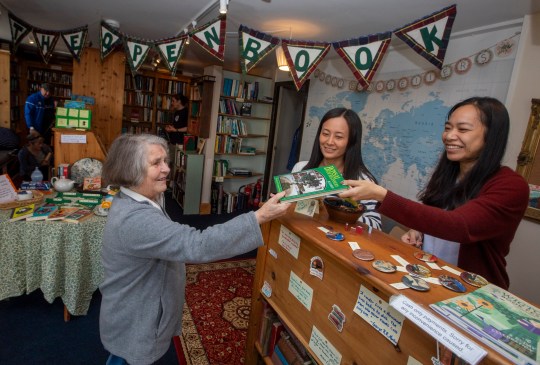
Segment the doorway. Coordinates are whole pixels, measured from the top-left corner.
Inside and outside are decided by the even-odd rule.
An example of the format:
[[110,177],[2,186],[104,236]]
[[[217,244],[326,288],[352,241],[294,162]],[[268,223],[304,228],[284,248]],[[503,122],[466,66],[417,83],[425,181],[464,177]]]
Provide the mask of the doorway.
[[[275,83],[274,90],[274,100],[278,100],[277,101],[272,112],[272,118],[270,128],[269,146],[272,146],[271,153],[267,156],[265,176],[267,177],[263,188],[263,195],[267,200],[269,197],[269,193],[276,193],[273,176],[284,174],[289,172],[292,167],[298,160],[306,111],[309,86],[309,80],[307,80],[299,91],[296,90],[295,84],[291,81]],[[293,147],[293,140],[296,141]]]

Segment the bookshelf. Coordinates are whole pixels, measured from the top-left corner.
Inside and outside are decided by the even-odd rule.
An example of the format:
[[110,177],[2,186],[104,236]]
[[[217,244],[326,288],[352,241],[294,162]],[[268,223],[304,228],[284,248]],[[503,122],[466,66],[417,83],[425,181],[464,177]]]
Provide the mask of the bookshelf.
[[45,69],[46,65],[36,66],[31,65],[27,69],[27,95],[39,91],[41,83],[48,83],[51,89],[50,92],[51,96],[56,100],[61,101],[60,104],[63,104],[63,100],[67,100],[71,99],[72,89],[72,71],[71,66],[69,69],[59,65],[51,65]]
[[215,81],[215,77],[207,75],[192,80],[190,87],[190,92],[189,96],[190,100],[190,104],[188,128],[188,133],[203,138],[208,138],[210,135],[211,109],[209,104],[211,103],[213,95],[213,89]]
[[22,98],[21,92],[22,94],[21,85],[22,82],[21,77],[21,66],[15,61],[11,60],[10,65],[10,126],[12,130],[16,131],[18,126],[18,122],[22,119],[24,112],[23,105],[24,107],[24,102],[21,102]]
[[173,196],[183,210],[183,214],[199,214],[202,183],[202,177],[204,161],[204,155],[198,154],[194,151],[183,151],[181,147],[175,145],[175,161],[173,171]]
[[[250,192],[255,196],[257,189],[257,182],[261,183],[265,179],[264,175],[272,109],[273,81],[267,78],[250,75],[244,75],[229,71],[223,71],[223,82],[219,99],[218,116],[214,149],[215,160],[214,181],[220,183],[225,194],[238,194]],[[236,169],[240,170],[238,174],[234,175],[230,173],[230,169]]]

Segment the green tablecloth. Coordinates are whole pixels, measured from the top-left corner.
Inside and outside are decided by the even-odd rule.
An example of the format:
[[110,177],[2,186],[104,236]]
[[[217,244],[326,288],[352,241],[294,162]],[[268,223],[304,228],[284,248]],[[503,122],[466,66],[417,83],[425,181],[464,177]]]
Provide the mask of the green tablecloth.
[[89,307],[92,295],[103,279],[103,271],[100,257],[102,242],[102,236],[106,218],[95,216],[79,224],[57,221],[9,222],[10,210],[0,210],[0,300],[29,293],[39,288],[44,294],[45,299],[51,304],[56,297],[61,298],[71,315],[85,315]]

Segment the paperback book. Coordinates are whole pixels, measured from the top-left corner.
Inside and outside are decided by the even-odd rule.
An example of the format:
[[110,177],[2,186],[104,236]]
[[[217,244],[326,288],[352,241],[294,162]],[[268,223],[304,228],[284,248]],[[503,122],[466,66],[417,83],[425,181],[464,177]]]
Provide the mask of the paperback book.
[[26,205],[14,208],[10,217],[9,221],[12,222],[22,220],[32,216],[33,213],[35,208],[35,204],[31,203]]
[[540,355],[538,347],[540,342],[540,308],[534,306],[507,291],[492,284],[489,284],[470,293],[432,304],[429,306],[450,321],[458,326],[474,337],[495,350],[515,364],[540,364]]
[[36,209],[35,210],[32,215],[26,218],[27,221],[34,221],[45,220],[54,212],[58,209],[57,205],[52,203],[48,203]]
[[74,212],[75,213],[70,214],[63,219],[64,222],[67,222],[77,224],[86,220],[92,216],[94,212],[90,209],[80,209]]
[[278,193],[283,191],[287,191],[287,195],[280,200],[284,201],[291,202],[334,194],[347,189],[348,185],[343,185],[344,178],[337,168],[333,165],[328,165],[298,172],[274,176],[274,182]]
[[69,215],[79,210],[81,208],[77,207],[65,206],[61,206],[61,207],[50,215],[47,219],[52,221],[57,220],[63,220]]

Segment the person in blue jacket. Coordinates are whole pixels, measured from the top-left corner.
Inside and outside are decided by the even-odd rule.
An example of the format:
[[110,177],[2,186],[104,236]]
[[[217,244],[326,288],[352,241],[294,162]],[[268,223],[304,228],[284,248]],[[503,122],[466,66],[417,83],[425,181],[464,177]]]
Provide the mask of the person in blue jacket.
[[50,143],[52,132],[51,130],[54,117],[54,110],[55,104],[50,92],[50,85],[46,83],[42,83],[40,89],[40,90],[28,96],[25,105],[25,116],[26,124],[29,129],[29,133],[32,135],[41,135],[44,139],[46,143]]

